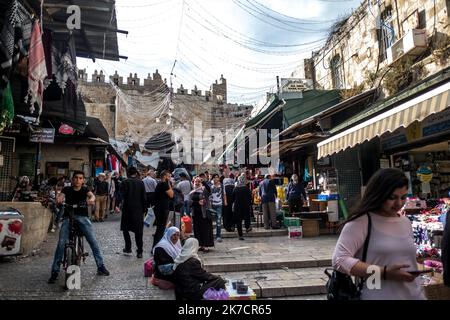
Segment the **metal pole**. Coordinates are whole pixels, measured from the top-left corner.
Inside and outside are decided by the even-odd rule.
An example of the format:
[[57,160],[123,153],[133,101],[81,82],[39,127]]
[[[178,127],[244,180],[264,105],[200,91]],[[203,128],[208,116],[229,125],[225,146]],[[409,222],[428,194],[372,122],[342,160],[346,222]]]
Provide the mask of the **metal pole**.
[[35,171],[34,183],[35,189],[38,190],[39,188],[39,181],[38,176],[40,173],[40,161],[41,155],[40,157],[41,148],[41,144],[39,141],[36,146],[36,153],[35,164],[35,168],[34,173]]

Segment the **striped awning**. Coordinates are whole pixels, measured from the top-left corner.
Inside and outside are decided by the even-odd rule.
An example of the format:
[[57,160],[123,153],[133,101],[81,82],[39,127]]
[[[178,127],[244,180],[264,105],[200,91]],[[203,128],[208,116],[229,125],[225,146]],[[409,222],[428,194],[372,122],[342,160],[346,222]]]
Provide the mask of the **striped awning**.
[[358,125],[344,131],[336,135],[317,144],[318,148],[318,159],[355,146],[387,132],[391,132],[402,126],[406,128],[415,121],[421,121],[431,114],[442,111],[450,106],[450,81],[392,109],[370,119]]

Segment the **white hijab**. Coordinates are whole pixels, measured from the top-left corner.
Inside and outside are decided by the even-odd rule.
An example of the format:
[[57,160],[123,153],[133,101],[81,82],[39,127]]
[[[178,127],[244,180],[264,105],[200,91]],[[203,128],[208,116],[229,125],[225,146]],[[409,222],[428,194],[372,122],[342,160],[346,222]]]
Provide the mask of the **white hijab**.
[[175,270],[179,264],[183,263],[189,259],[193,257],[200,261],[202,264],[202,262],[198,255],[199,245],[199,241],[195,238],[191,238],[187,239],[184,245],[181,250],[180,254],[175,258],[174,263],[173,269]]
[[153,251],[158,247],[160,247],[165,250],[166,253],[174,259],[179,255],[182,249],[181,244],[179,239],[176,244],[172,244],[171,238],[176,232],[180,233],[180,230],[176,227],[171,227],[166,229],[164,234],[163,237],[154,248]]

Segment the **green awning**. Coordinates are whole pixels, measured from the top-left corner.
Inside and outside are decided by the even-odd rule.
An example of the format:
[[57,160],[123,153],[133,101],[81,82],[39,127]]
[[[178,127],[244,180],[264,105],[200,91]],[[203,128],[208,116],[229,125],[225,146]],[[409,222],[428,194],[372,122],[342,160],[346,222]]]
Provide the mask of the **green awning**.
[[272,116],[273,112],[278,105],[282,102],[275,94],[271,98],[270,102],[268,102],[269,105],[263,110],[255,116],[246,122],[245,127],[245,128],[249,128],[253,127],[257,125],[262,121],[271,116]]
[[315,115],[340,102],[341,101],[340,90],[310,90],[303,92],[303,98],[292,99],[286,100],[286,104],[282,107],[283,115],[286,125],[286,127]]

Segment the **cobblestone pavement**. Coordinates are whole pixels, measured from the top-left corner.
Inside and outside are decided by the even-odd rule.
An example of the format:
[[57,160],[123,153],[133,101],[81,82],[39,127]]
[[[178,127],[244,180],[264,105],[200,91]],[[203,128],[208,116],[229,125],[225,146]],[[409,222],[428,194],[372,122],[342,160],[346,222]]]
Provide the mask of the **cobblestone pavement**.
[[[111,273],[108,277],[96,276],[96,265],[89,246],[85,244],[89,255],[81,269],[82,276],[81,290],[64,291],[63,286],[63,273],[60,274],[59,283],[51,285],[47,283],[50,273],[50,269],[57,240],[57,234],[49,234],[48,238],[32,256],[17,258],[5,258],[0,261],[0,299],[105,299],[120,300],[129,299],[162,300],[174,300],[174,291],[164,291],[151,285],[143,275],[143,263],[149,256],[153,238],[154,229],[144,228],[144,258],[139,260],[136,256],[133,236],[133,256],[127,256],[121,253],[124,245],[122,233],[120,231],[120,215],[110,216],[104,223],[93,223],[104,258],[106,266]],[[199,254],[205,263],[228,262],[250,261],[256,257],[263,258],[267,261],[292,259],[302,257],[320,259],[330,259],[332,251],[337,240],[337,236],[327,236],[311,239],[290,239],[284,237],[263,237],[248,238],[244,241],[240,241],[236,238],[225,239],[209,252]]]
[[46,284],[50,274],[50,269],[57,240],[57,234],[49,234],[48,241],[43,244],[34,256],[17,259],[5,259],[0,264],[0,299],[94,299],[109,300],[128,299],[139,300],[143,299],[158,300],[165,300],[174,299],[174,291],[164,291],[150,284],[144,276],[143,269],[143,263],[149,256],[149,251],[153,241],[153,230],[148,228],[144,229],[144,242],[145,250],[143,259],[137,259],[135,250],[134,239],[132,235],[133,247],[133,256],[122,255],[124,244],[123,236],[120,230],[120,215],[110,216],[104,223],[93,223],[97,238],[105,260],[105,264],[111,275],[106,277],[96,275],[96,264],[88,244],[85,242],[86,249],[89,254],[86,260],[86,264],[81,266],[81,290],[64,291],[63,286],[63,272],[60,273],[59,282],[55,284]]

